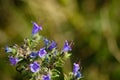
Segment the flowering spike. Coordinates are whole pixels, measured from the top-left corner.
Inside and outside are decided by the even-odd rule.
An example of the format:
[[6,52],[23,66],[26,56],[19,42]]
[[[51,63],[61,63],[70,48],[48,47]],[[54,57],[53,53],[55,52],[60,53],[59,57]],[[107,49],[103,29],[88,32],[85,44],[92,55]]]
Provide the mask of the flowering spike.
[[42,27],[37,24],[34,22],[32,22],[33,24],[32,34],[34,35],[40,31],[41,29],[42,31]]
[[65,52],[71,51],[71,49],[70,45],[69,45],[67,40],[66,39],[63,49],[64,53]]
[[[21,73],[25,74],[25,77],[30,78],[26,80],[54,80],[58,79],[55,77],[61,77],[61,74],[63,77],[64,79],[73,80],[80,80],[82,75],[80,69],[79,62],[74,63],[73,66],[73,71],[69,73],[69,75],[64,74],[63,76],[62,73],[65,73],[60,71],[59,70],[59,66],[62,69],[62,67],[64,64],[66,60],[66,59],[70,57],[71,53],[67,53],[67,52],[72,50],[73,41],[72,43],[71,41],[70,45],[66,39],[62,49],[58,49],[55,41],[51,41],[47,39],[43,36],[38,34],[38,32],[42,30],[42,27],[37,24],[34,22],[32,22],[33,26],[32,32],[32,36],[28,38],[25,39],[23,45],[20,46],[15,44],[16,45],[10,46],[12,47],[6,46],[5,51],[7,53],[11,52],[8,54],[10,63],[12,65],[16,65],[16,70]],[[40,46],[38,44],[42,41],[40,40],[44,41],[44,47],[40,48],[40,50],[36,50],[38,49],[36,48]]]
[[39,66],[38,62],[35,62],[30,64],[30,68],[31,72],[38,72],[40,68],[40,64]]
[[16,65],[19,60],[17,59],[19,58],[15,58],[11,56],[10,58],[9,56],[9,60],[11,64],[12,65]]
[[45,56],[47,53],[45,49],[46,48],[41,48],[38,52],[39,57],[41,57],[41,58]]

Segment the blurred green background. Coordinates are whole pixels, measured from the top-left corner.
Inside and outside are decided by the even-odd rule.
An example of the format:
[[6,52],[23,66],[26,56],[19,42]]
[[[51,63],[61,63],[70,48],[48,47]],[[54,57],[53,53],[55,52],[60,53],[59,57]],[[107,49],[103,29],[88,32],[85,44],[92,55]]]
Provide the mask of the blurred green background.
[[4,47],[7,45],[11,45],[15,43],[20,45],[25,37],[30,36],[32,28],[31,20],[32,21],[34,21],[43,26],[43,31],[39,32],[45,36],[49,39],[51,40],[55,40],[58,44],[59,48],[62,48],[63,45],[65,40],[74,41],[74,44],[72,52],[73,54],[70,60],[66,61],[66,64],[63,70],[70,71],[72,66],[70,68],[70,65],[78,60],[80,60],[82,68],[82,73],[84,77],[84,80],[120,80],[120,26],[120,0],[0,0],[0,80],[23,80],[23,79],[20,73],[16,72],[14,67],[10,65],[7,56],[4,52]]

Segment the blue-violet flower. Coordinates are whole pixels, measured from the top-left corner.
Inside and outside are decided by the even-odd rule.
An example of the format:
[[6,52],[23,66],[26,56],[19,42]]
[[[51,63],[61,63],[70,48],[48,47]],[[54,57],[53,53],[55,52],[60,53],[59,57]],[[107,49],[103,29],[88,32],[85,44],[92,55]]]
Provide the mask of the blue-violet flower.
[[42,30],[42,27],[40,26],[34,22],[31,23],[33,23],[33,27],[32,32],[33,35],[37,33],[41,30]]
[[11,56],[10,55],[9,60],[11,64],[12,65],[16,65],[19,60],[17,59],[19,58],[15,58]]
[[74,63],[73,70],[73,74],[76,75],[77,75],[77,73],[80,68],[79,64]]
[[76,75],[76,78],[81,78],[82,76],[81,72],[79,70]]
[[41,48],[38,52],[39,57],[41,57],[41,58],[45,56],[47,53],[45,49],[46,48]]
[[46,74],[48,75],[43,75],[43,80],[52,80],[50,78],[50,74]]
[[30,68],[31,72],[38,72],[40,68],[40,64],[39,66],[38,62],[35,62],[30,64]]
[[53,40],[48,49],[49,50],[51,50],[57,47],[57,45]]
[[12,52],[12,48],[11,48],[7,46],[5,48],[5,52],[7,53]]
[[44,39],[44,42],[45,46],[48,46],[50,43],[51,42],[47,39]]
[[64,53],[65,52],[71,51],[71,49],[70,45],[69,45],[67,40],[66,39],[63,49]]
[[36,58],[37,54],[36,52],[31,52],[30,55],[31,58]]

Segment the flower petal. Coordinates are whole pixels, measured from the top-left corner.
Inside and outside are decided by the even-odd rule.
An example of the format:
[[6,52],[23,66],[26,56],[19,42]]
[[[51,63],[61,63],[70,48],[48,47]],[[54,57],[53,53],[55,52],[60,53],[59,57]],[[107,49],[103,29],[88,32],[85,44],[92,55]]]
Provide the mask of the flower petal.
[[40,31],[41,29],[42,31],[42,27],[37,24],[34,22],[32,22],[33,24],[32,34],[34,35]]

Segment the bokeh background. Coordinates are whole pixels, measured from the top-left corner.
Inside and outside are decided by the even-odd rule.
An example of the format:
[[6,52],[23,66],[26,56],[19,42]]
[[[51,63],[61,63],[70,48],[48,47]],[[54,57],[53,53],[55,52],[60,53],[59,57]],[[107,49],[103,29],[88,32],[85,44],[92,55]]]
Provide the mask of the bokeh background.
[[72,69],[72,63],[78,61],[80,61],[81,65],[82,66],[81,71],[84,77],[84,80],[120,80],[120,0],[0,0],[0,80],[24,80],[21,75],[20,73],[16,72],[14,67],[10,65],[7,56],[4,52],[4,47],[7,45],[11,45],[15,43],[20,45],[23,41],[24,38],[31,35],[32,26],[31,21],[34,21],[43,26],[43,31],[39,32],[45,36],[49,39],[51,40],[55,40],[58,44],[59,48],[62,48],[63,45],[65,40],[72,41],[74,42],[73,50],[72,51],[73,55],[72,55],[70,60],[66,61],[66,66],[65,64],[64,70],[69,71]]

